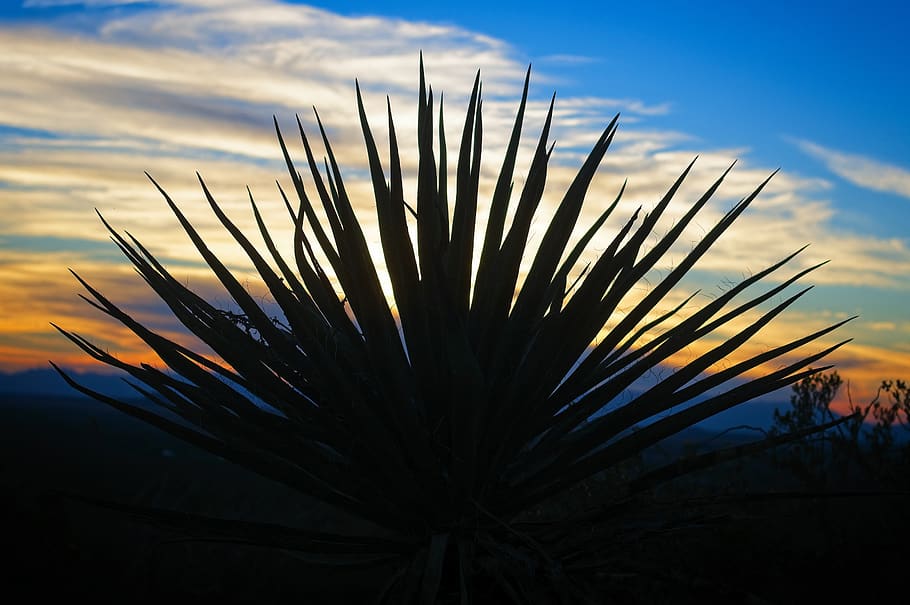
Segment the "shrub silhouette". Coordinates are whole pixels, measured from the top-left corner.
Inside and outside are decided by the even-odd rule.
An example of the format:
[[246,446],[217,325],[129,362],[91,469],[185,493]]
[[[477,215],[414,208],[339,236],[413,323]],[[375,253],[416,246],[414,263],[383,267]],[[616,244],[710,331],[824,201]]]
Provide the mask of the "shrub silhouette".
[[882,488],[907,489],[910,464],[910,445],[904,432],[910,429],[907,420],[910,409],[910,386],[903,380],[883,380],[873,400],[864,405],[849,400],[847,414],[842,416],[830,408],[843,382],[837,371],[812,374],[793,385],[789,410],[775,410],[772,434],[787,434],[834,420],[844,420],[835,430],[805,437],[774,453],[774,462],[792,473],[807,486],[817,490],[834,489],[866,483]]
[[[87,389],[60,371],[76,389],[189,442],[377,525],[382,531],[345,535],[245,523],[220,522],[217,529],[247,541],[304,551],[316,562],[374,569],[380,602],[501,600],[518,602],[589,598],[609,561],[604,546],[637,495],[668,479],[817,430],[815,426],[737,449],[696,456],[630,476],[624,470],[606,500],[586,510],[545,506],[584,481],[616,467],[653,444],[715,414],[826,369],[807,369],[844,342],[784,363],[782,358],[838,328],[844,321],[706,374],[808,290],[801,290],[627,401],[621,394],[686,347],[745,315],[821,265],[799,271],[737,305],[733,299],[786,265],[799,251],[734,285],[684,318],[679,314],[695,295],[667,311],[666,296],[758,195],[767,180],[728,211],[685,256],[640,298],[631,296],[721,185],[729,168],[649,250],[644,246],[691,168],[690,164],[649,213],[622,218],[617,234],[594,262],[577,269],[580,256],[617,207],[622,190],[572,247],[568,246],[591,181],[615,134],[618,115],[606,126],[552,215],[523,280],[519,278],[531,224],[543,194],[552,147],[548,142],[553,110],[552,101],[513,213],[508,211],[527,98],[529,71],[482,235],[476,233],[482,133],[480,74],[475,80],[458,149],[454,202],[450,206],[443,117],[425,80],[421,58],[417,132],[419,159],[415,208],[407,204],[395,126],[389,109],[389,160],[383,166],[357,86],[358,110],[370,169],[381,243],[397,317],[388,301],[321,121],[318,125],[327,156],[323,172],[298,119],[310,184],[305,185],[274,122],[297,200],[294,206],[282,192],[294,227],[293,262],[281,257],[251,196],[252,209],[267,250],[260,251],[220,208],[200,177],[202,190],[215,215],[247,254],[281,312],[272,318],[212,251],[165,191],[152,179],[198,251],[234,300],[236,311],[221,310],[183,285],[131,234],[120,235],[102,218],[114,241],[177,318],[221,357],[215,361],[148,329],[74,272],[95,307],[131,329],[166,363],[170,371],[124,363],[76,333],[56,328],[93,358],[129,373],[133,387],[161,413]],[[753,378],[751,373],[773,360],[778,366]],[[483,236],[475,273],[474,243]],[[531,511],[551,513],[531,523]],[[408,230],[416,223],[416,246]],[[611,318],[616,325],[598,336]]]

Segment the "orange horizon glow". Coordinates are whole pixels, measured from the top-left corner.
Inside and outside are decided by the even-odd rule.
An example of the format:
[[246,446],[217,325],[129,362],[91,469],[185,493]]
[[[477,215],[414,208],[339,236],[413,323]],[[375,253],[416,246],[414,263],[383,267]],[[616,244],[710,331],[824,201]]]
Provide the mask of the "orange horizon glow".
[[[850,404],[866,404],[875,397],[882,380],[910,377],[910,353],[897,352],[865,343],[850,342],[813,366],[834,365],[829,371],[836,371],[845,382],[831,407],[840,414],[846,413]],[[0,331],[0,371],[7,373],[49,368],[51,361],[62,368],[79,373],[86,372],[119,375],[121,371],[93,359],[50,326],[40,307],[35,317],[17,317],[14,324],[30,331],[41,325],[45,326],[41,337],[32,346],[4,344],[4,334]],[[88,313],[84,315],[71,314],[54,320],[61,328],[89,339],[123,362],[133,365],[147,363],[164,368],[164,363],[129,330],[115,321],[92,309],[85,302],[74,298],[75,305],[83,307]],[[773,330],[773,323],[717,366],[729,365],[783,343],[793,327],[785,324]],[[720,343],[718,339],[705,338],[690,345],[667,361],[667,369],[678,367]],[[203,354],[206,347],[194,337],[177,329],[176,319],[170,317],[171,328],[157,329],[161,334]],[[851,336],[848,324],[822,341],[811,343],[796,351],[808,355]],[[744,377],[754,378],[798,359],[799,355],[791,354],[748,372]],[[4,325],[7,338],[15,333],[8,318]],[[803,327],[800,336],[818,327]],[[129,305],[138,303],[135,298],[123,307],[129,312]],[[220,363],[225,363],[214,355],[206,355]]]
[[[290,247],[292,226],[274,183],[277,177],[293,193],[271,121],[274,115],[299,170],[307,165],[294,120],[298,113],[318,159],[327,153],[307,106],[317,107],[387,293],[374,199],[353,85],[356,77],[385,170],[389,167],[387,102],[394,116],[406,197],[416,194],[418,46],[425,45],[427,83],[445,94],[448,185],[456,184],[462,118],[477,68],[482,70],[484,129],[476,224],[482,225],[509,140],[527,65],[518,46],[456,27],[376,17],[365,20],[321,10],[284,6],[275,14],[260,7],[255,24],[243,12],[198,2],[173,30],[174,8],[166,3],[137,21],[119,19],[116,11],[79,11],[84,27],[74,32],[63,19],[28,28],[15,20],[0,24],[0,88],[7,90],[0,108],[0,249],[0,372],[47,368],[49,360],[80,371],[117,372],[90,358],[51,327],[50,322],[89,339],[129,364],[160,361],[130,332],[77,297],[82,290],[65,269],[72,267],[143,325],[198,349],[112,245],[93,210],[98,208],[116,229],[131,229],[177,279],[217,307],[231,302],[201,264],[198,254],[143,172],[154,175],[231,271],[247,262],[214,218],[193,174],[198,170],[225,211],[243,232],[258,236],[245,190],[249,186],[278,246]],[[833,363],[846,383],[835,406],[872,400],[882,380],[910,377],[910,322],[904,303],[910,290],[910,243],[905,232],[910,170],[881,143],[858,135],[843,143],[827,138],[841,123],[814,125],[818,102],[847,99],[824,93],[809,101],[780,89],[789,131],[771,134],[757,115],[769,105],[763,95],[726,98],[730,113],[706,122],[693,99],[717,101],[722,91],[700,87],[688,98],[682,86],[649,93],[607,75],[607,62],[579,62],[577,72],[552,57],[538,56],[532,74],[513,181],[512,216],[556,82],[559,86],[549,143],[554,143],[544,196],[527,238],[529,256],[599,133],[617,112],[621,116],[616,137],[588,189],[578,231],[591,224],[623,188],[622,200],[577,266],[595,257],[637,208],[648,214],[690,162],[699,157],[645,246],[652,246],[735,160],[736,166],[654,271],[657,278],[685,256],[710,227],[773,172],[775,176],[750,207],[696,265],[689,281],[665,301],[669,306],[700,288],[703,298],[811,243],[774,281],[829,259],[833,262],[803,280],[819,287],[776,319],[726,363],[770,349],[855,314],[863,317],[803,349],[806,356],[841,339],[856,339],[819,364]],[[669,360],[678,365],[736,331],[732,324]],[[349,49],[343,62],[287,60],[338,46]],[[243,283],[258,281],[256,272],[243,267],[234,274]],[[882,116],[855,108],[835,115]],[[297,15],[300,32],[287,29],[288,15]],[[227,38],[209,23],[232,24]],[[749,128],[732,136],[731,123]],[[774,171],[782,154],[788,166]]]

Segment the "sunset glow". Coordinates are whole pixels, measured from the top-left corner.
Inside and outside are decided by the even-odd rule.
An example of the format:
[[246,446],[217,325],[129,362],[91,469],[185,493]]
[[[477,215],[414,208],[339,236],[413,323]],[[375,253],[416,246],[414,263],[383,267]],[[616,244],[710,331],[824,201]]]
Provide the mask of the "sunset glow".
[[[907,235],[910,199],[910,119],[891,100],[907,96],[908,57],[888,55],[891,16],[884,14],[861,35],[879,42],[839,50],[868,71],[866,89],[847,94],[825,74],[835,67],[823,62],[815,75],[782,65],[778,74],[756,59],[773,44],[792,44],[802,33],[797,25],[748,21],[743,14],[725,14],[730,31],[715,34],[720,46],[738,29],[756,28],[741,48],[703,48],[695,25],[677,31],[660,20],[649,30],[635,10],[588,24],[599,43],[577,42],[565,31],[544,43],[491,19],[488,28],[457,13],[427,14],[404,2],[388,10],[354,2],[312,6],[280,0],[164,0],[149,2],[32,0],[0,10],[0,293],[0,371],[12,372],[55,364],[82,370],[104,371],[59,334],[49,322],[85,336],[130,363],[157,360],[131,333],[83,302],[71,268],[150,327],[181,339],[178,326],[110,241],[95,208],[118,230],[128,230],[196,291],[218,300],[223,295],[144,171],[163,186],[239,276],[249,275],[251,291],[263,291],[252,269],[208,209],[194,173],[199,172],[224,208],[243,227],[255,230],[246,190],[248,185],[280,244],[288,247],[292,229],[274,182],[289,184],[271,122],[275,115],[298,158],[304,157],[295,133],[294,114],[314,133],[313,105],[327,128],[362,222],[375,228],[375,215],[354,99],[354,79],[358,77],[381,149],[387,149],[386,94],[394,112],[406,179],[416,174],[416,104],[418,51],[422,50],[432,90],[443,93],[448,142],[457,146],[465,106],[476,68],[484,77],[484,155],[481,192],[492,189],[528,63],[533,65],[523,160],[528,161],[553,90],[557,92],[553,137],[556,143],[542,215],[549,216],[600,130],[619,111],[619,132],[592,187],[581,225],[588,226],[629,179],[617,216],[591,248],[590,261],[637,206],[649,210],[694,157],[699,157],[672,210],[677,217],[735,160],[736,166],[689,236],[666,257],[669,264],[685,255],[691,242],[777,168],[782,168],[748,212],[730,229],[679,290],[678,301],[700,289],[692,305],[811,243],[780,275],[779,280],[826,259],[831,261],[799,282],[817,287],[771,324],[743,353],[760,351],[853,315],[860,316],[814,347],[854,339],[831,357],[856,402],[870,399],[883,378],[910,378],[910,239]],[[690,85],[661,87],[622,75],[681,54],[690,63]],[[819,44],[839,45],[846,17],[805,33]],[[547,16],[541,9],[531,27],[545,27]],[[883,60],[894,68],[890,79],[879,74]],[[711,345],[707,341],[691,346],[693,356]],[[371,242],[378,263],[381,251],[375,233]]]

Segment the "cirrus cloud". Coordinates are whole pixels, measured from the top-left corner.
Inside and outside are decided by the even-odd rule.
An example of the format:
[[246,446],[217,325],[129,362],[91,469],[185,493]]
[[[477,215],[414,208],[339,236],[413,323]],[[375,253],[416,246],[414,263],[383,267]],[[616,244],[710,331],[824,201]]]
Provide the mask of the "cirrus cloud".
[[898,195],[910,199],[910,170],[893,164],[882,162],[860,154],[848,153],[828,148],[807,140],[793,139],[793,143],[803,152],[822,161],[830,171],[842,178],[858,186],[869,189]]
[[[214,291],[197,266],[198,256],[142,173],[147,171],[160,181],[229,264],[243,260],[206,208],[192,171],[198,170],[239,226],[255,232],[245,188],[248,184],[267,216],[286,216],[273,181],[285,177],[270,119],[275,114],[287,135],[294,132],[294,114],[315,104],[328,130],[357,210],[367,226],[376,225],[352,86],[358,76],[380,146],[386,135],[386,94],[394,112],[410,190],[416,170],[416,101],[418,49],[422,49],[435,93],[444,92],[449,147],[459,144],[459,111],[466,103],[476,68],[484,79],[484,134],[483,191],[489,194],[496,177],[527,67],[527,59],[505,42],[454,26],[368,16],[348,17],[325,10],[271,0],[168,0],[108,11],[103,8],[134,3],[112,0],[77,2],[34,0],[25,5],[36,8],[77,4],[93,7],[73,29],[63,20],[20,27],[0,26],[0,191],[5,211],[0,217],[0,242],[44,241],[46,245],[14,250],[16,262],[0,263],[3,314],[10,319],[0,329],[21,331],[18,342],[46,346],[46,320],[64,317],[96,333],[98,325],[74,294],[64,264],[75,263],[138,305],[142,295],[124,285],[131,272],[102,255],[86,255],[108,239],[92,209],[99,208],[115,226],[132,229],[154,253],[179,266],[179,275]],[[697,133],[667,130],[652,119],[672,113],[673,99],[607,98],[588,94],[557,97],[553,135],[557,143],[541,217],[551,213],[600,130],[617,111],[622,113],[620,130],[592,187],[584,221],[589,224],[628,178],[628,188],[618,213],[619,225],[640,205],[649,210],[696,154],[700,158],[680,193],[679,207],[668,213],[666,228],[738,157],[738,164],[695,225],[669,253],[671,264],[729,208],[771,173],[773,168],[752,161],[746,147],[699,149]],[[794,270],[833,257],[838,268],[812,274],[817,283],[897,287],[910,271],[910,253],[904,241],[878,239],[830,228],[835,209],[826,198],[832,184],[821,178],[786,171],[778,174],[750,210],[703,260],[708,290],[726,276],[762,269],[810,241],[814,245],[798,259]],[[555,79],[546,69],[566,58],[539,57],[533,74],[524,141],[514,187],[519,192],[534,143],[533,136],[543,123]],[[275,220],[275,240],[290,234],[290,227]],[[314,131],[315,122],[308,110],[300,113],[305,126]],[[611,233],[608,227],[591,252],[603,249]],[[783,320],[781,333],[803,328]],[[378,250],[378,237],[368,233],[372,247]],[[541,234],[533,231],[530,252]],[[144,309],[149,318],[161,309]]]

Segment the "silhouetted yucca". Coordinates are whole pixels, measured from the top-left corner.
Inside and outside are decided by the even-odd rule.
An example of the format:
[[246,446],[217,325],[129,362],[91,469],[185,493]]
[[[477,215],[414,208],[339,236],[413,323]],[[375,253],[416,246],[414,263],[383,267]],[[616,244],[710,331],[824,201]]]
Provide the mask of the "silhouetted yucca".
[[[580,255],[617,206],[618,195],[589,229],[569,246],[590,183],[616,132],[616,118],[605,128],[551,217],[535,216],[544,232],[523,281],[518,278],[532,221],[544,190],[550,153],[551,104],[521,191],[511,214],[512,182],[528,89],[527,81],[482,233],[476,233],[482,131],[479,73],[468,105],[454,178],[455,199],[450,207],[442,110],[437,122],[421,64],[418,119],[419,161],[415,207],[408,204],[391,110],[388,160],[383,164],[357,89],[358,108],[371,174],[381,243],[397,314],[392,312],[322,124],[319,128],[328,157],[322,172],[301,126],[309,183],[297,171],[279,131],[279,140],[298,203],[285,202],[295,226],[293,259],[282,258],[253,202],[253,211],[267,250],[260,252],[222,211],[199,179],[213,212],[248,255],[282,314],[276,320],[257,302],[210,249],[167,194],[155,183],[201,255],[236,303],[235,313],[214,306],[177,281],[138,240],[106,226],[119,247],[180,321],[222,358],[217,363],[143,326],[79,277],[96,307],[133,330],[171,370],[125,364],[76,334],[60,331],[96,359],[130,373],[136,390],[162,409],[161,415],[71,383],[83,392],[207,450],[385,528],[381,535],[333,535],[239,523],[235,529],[244,539],[302,550],[336,564],[375,568],[380,602],[499,599],[548,602],[561,594],[574,603],[590,590],[597,571],[606,565],[607,528],[623,507],[560,511],[539,523],[528,522],[528,512],[602,471],[611,469],[666,437],[733,406],[785,386],[826,368],[806,369],[842,343],[785,364],[782,357],[836,329],[842,322],[705,374],[807,291],[798,292],[634,397],[620,397],[628,388],[693,342],[717,331],[778,294],[816,267],[803,270],[736,306],[733,299],[784,266],[799,251],[739,282],[682,319],[679,305],[667,313],[665,297],[762,190],[765,183],[730,209],[642,298],[630,296],[714,194],[726,171],[655,244],[654,228],[689,171],[688,167],[649,214],[619,217],[618,232],[594,263],[577,270]],[[617,488],[616,501],[722,459],[775,445],[780,438],[738,450],[694,457],[629,478]],[[774,360],[779,365],[754,379],[752,371]],[[475,273],[475,237],[483,237]],[[416,248],[408,230],[416,221]]]

